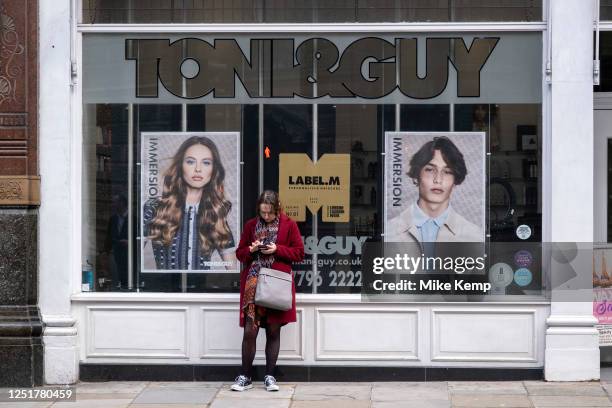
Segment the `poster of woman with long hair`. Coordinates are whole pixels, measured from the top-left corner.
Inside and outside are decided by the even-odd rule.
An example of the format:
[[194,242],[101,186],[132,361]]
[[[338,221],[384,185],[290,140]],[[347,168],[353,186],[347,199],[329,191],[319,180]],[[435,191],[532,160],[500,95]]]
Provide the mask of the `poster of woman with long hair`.
[[197,273],[216,272],[238,272],[235,254],[236,240],[239,235],[239,187],[240,163],[239,132],[142,132],[141,137],[141,267],[142,273],[177,272]]

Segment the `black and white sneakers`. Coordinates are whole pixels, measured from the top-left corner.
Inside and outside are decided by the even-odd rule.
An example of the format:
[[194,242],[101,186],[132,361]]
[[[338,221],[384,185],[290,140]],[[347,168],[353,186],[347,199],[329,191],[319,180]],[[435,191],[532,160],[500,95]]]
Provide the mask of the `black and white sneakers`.
[[[231,385],[230,389],[234,391],[244,391],[253,388],[252,380],[244,375],[239,375],[235,380],[234,384]],[[267,391],[279,391],[279,386],[277,385],[275,377],[267,374],[264,378],[264,385]]]
[[231,390],[240,392],[249,389],[251,389],[253,386],[251,379],[243,375],[239,375],[235,380],[234,384],[231,386]]
[[264,378],[264,384],[266,388],[267,391],[279,391],[279,387],[276,382],[276,378],[271,375],[266,375]]

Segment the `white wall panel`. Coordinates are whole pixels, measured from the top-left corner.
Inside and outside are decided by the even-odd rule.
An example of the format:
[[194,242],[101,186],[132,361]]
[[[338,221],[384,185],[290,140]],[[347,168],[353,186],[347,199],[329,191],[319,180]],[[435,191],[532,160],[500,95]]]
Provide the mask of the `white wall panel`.
[[159,358],[187,358],[188,354],[187,313],[187,308],[174,307],[156,308],[88,307],[88,326],[87,357],[130,357]]
[[[238,312],[236,307],[201,307],[200,351],[199,358],[204,359],[240,359],[243,330],[238,324]],[[281,342],[279,356],[279,360],[304,360],[303,343],[303,309],[297,309],[297,322],[293,324],[288,324],[281,329]],[[261,328],[257,340],[257,349],[256,360],[265,360],[265,330]]]
[[371,309],[355,308],[351,309],[339,308],[318,308],[316,312],[316,351],[315,360],[418,360],[418,311],[413,309]]
[[[282,327],[279,362],[286,365],[333,366],[537,367],[544,365],[544,329],[550,306],[543,304],[522,305],[518,304],[362,304],[357,300],[342,303],[339,297],[326,302],[307,298],[298,303],[297,323]],[[187,303],[178,296],[169,294],[140,294],[141,299],[116,295],[116,299],[89,301],[83,295],[74,304],[74,316],[79,322],[81,362],[140,364],[199,364],[240,365],[242,330],[238,325],[238,299],[216,295],[206,299],[191,299]],[[261,330],[258,340],[256,364],[264,364],[265,333]]]
[[536,311],[525,309],[518,310],[500,309],[479,310],[473,309],[456,310],[448,309],[432,309],[431,317],[432,321],[432,331],[431,335],[432,347],[432,361],[511,361],[536,362],[537,355],[538,330],[536,330]]

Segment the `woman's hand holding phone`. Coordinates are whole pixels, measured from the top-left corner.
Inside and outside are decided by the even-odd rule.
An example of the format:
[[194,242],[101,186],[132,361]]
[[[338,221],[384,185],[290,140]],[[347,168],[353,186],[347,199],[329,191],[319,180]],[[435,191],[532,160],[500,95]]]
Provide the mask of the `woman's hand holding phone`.
[[257,240],[253,242],[252,243],[249,247],[249,251],[252,253],[256,252],[257,251],[261,249],[259,248],[262,244],[263,243],[258,240]]
[[262,249],[261,250],[262,253],[268,255],[272,254],[276,251],[276,247],[275,243],[270,243]]
[[273,243],[267,244],[267,245],[262,242],[258,240],[255,240],[249,247],[250,252],[253,253],[259,251],[260,251],[264,254],[268,255],[274,253],[276,250],[276,245]]

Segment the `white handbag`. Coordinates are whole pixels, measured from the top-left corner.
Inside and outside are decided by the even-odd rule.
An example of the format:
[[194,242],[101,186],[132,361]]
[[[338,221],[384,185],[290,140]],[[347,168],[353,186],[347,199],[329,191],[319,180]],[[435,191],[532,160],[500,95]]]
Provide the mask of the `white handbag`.
[[258,276],[254,303],[257,305],[282,311],[286,311],[292,309],[292,274],[274,269],[261,267]]

